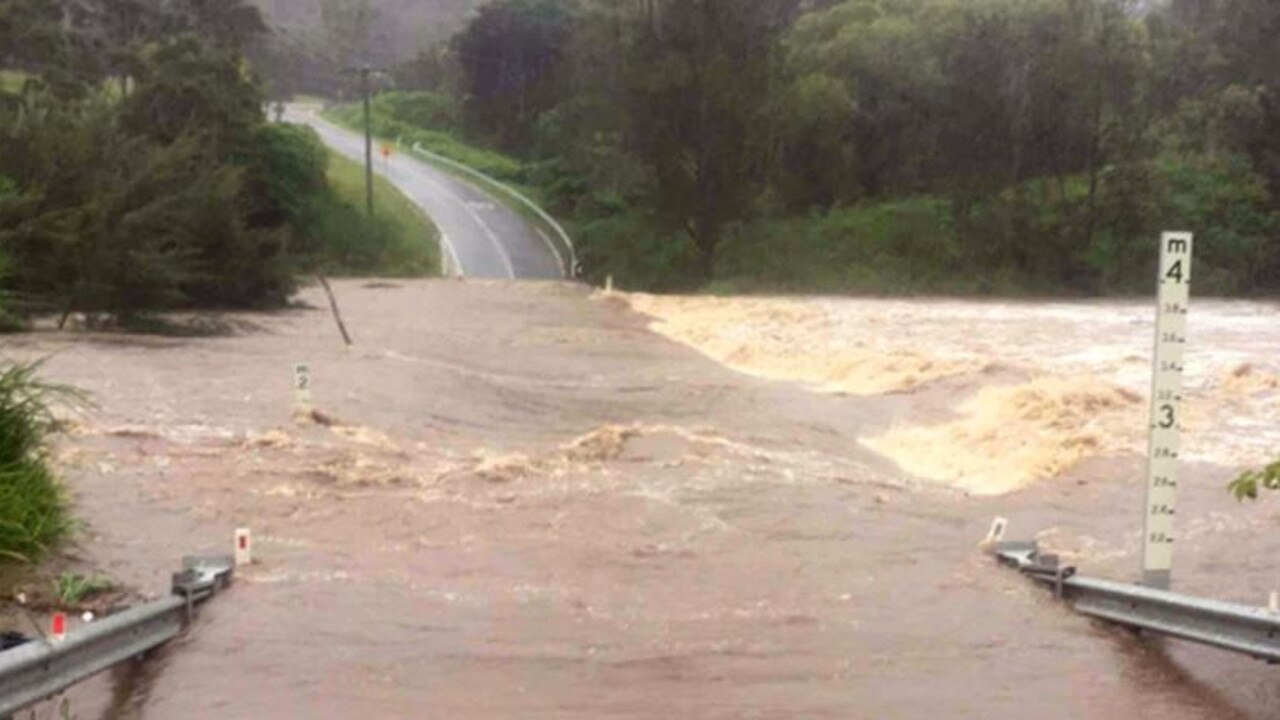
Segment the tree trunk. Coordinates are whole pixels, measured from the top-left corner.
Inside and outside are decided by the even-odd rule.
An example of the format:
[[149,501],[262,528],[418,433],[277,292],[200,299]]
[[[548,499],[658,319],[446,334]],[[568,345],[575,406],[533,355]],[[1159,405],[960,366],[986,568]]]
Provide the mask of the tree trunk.
[[714,244],[699,245],[700,255],[700,269],[703,280],[710,282],[714,280],[715,248]]

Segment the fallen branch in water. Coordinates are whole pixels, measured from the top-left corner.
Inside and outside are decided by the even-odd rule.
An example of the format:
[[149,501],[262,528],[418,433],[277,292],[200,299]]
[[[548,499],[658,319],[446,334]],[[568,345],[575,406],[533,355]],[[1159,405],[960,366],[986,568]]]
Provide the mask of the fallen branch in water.
[[329,284],[324,276],[320,273],[316,273],[317,278],[327,295],[334,320],[344,340],[345,344],[349,347],[354,344],[343,322],[337,302]]

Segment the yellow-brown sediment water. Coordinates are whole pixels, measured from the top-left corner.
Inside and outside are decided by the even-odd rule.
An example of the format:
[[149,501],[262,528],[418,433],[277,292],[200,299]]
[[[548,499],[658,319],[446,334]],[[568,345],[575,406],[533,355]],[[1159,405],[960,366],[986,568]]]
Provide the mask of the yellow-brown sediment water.
[[653,318],[652,330],[689,346],[734,370],[760,378],[804,383],[825,391],[864,395],[910,389],[934,380],[971,371],[979,368],[969,359],[925,354],[905,346],[896,346],[872,334],[844,342],[825,306],[773,298],[730,298],[633,294],[626,297],[632,308]]
[[[945,378],[971,375],[977,390],[957,395],[954,420],[919,419],[862,441],[863,445],[894,460],[906,474],[982,494],[1009,492],[1059,475],[1093,455],[1144,452],[1154,307],[1144,302],[1045,303],[862,299],[821,297],[719,297],[624,295],[631,308],[652,318],[651,329],[735,370],[762,378],[794,382],[814,390],[869,395],[911,390]],[[1193,302],[1185,384],[1183,456],[1189,460],[1242,468],[1269,462],[1280,450],[1280,347],[1267,346],[1278,310],[1265,306],[1216,301]],[[1009,372],[975,376],[985,368],[1004,368]],[[1026,378],[1022,384],[1007,385],[1009,376]]]
[[930,426],[897,427],[881,437],[862,439],[866,446],[889,457],[910,474],[979,494],[1002,494],[1060,474],[1085,457],[1102,452],[1131,449],[1142,421],[1140,395],[1091,377],[1043,377],[1021,385],[986,387],[956,409],[962,417],[954,421]]

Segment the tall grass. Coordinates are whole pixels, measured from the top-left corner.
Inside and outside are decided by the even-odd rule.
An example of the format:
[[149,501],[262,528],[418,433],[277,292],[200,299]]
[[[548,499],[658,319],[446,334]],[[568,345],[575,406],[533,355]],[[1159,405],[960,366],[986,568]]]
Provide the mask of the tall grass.
[[375,175],[375,217],[365,216],[365,183],[363,166],[331,151],[327,174],[330,191],[323,202],[317,204],[313,235],[320,241],[326,272],[337,275],[372,274],[400,277],[419,277],[437,274],[439,270],[439,232],[423,211],[381,175]]
[[36,376],[41,363],[0,363],[0,558],[29,562],[44,554],[67,536],[71,526],[64,493],[49,467],[46,439],[55,422],[50,406],[57,401],[84,403],[84,395],[71,387],[46,383]]
[[0,70],[0,92],[15,93],[19,93],[30,76],[25,72],[14,70]]

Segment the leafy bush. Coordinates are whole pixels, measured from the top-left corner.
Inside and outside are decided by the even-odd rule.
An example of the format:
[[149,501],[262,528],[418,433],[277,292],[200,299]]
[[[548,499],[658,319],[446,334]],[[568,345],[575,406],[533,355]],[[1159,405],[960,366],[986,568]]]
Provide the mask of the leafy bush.
[[9,364],[0,369],[0,557],[28,562],[46,552],[66,536],[71,524],[62,490],[48,467],[45,438],[54,424],[49,404],[57,399],[78,400],[83,397],[74,390],[61,386],[47,384],[36,378],[37,364]]
[[254,225],[276,227],[300,221],[305,215],[311,201],[326,189],[326,171],[328,160],[328,152],[316,133],[308,126],[289,124],[262,125],[255,133],[247,175],[248,219]]
[[114,589],[117,585],[109,578],[99,574],[86,575],[69,572],[62,572],[54,581],[54,595],[59,605],[65,608],[73,608],[78,606],[84,601]]
[[930,198],[919,199],[835,210],[824,214],[759,222],[740,228],[728,237],[719,253],[715,276],[720,283],[729,282],[739,289],[767,289],[876,292],[909,292],[914,290],[968,287],[972,283],[956,272],[958,253],[947,202]]
[[618,215],[612,217],[576,223],[570,230],[575,238],[586,279],[600,285],[611,274],[618,287],[627,289],[664,290],[688,290],[699,285],[697,249],[687,234],[663,232],[635,215]]
[[[34,85],[25,90],[22,110],[0,136],[0,172],[13,179],[14,191],[0,196],[0,239],[10,260],[6,287],[61,313],[109,314],[123,319],[150,311],[195,305],[250,306],[281,302],[293,288],[284,203],[279,184],[255,187],[246,181],[282,170],[267,163],[264,172],[254,172],[255,160],[273,158],[275,133],[267,130],[256,105],[247,113],[241,97],[230,102],[240,113],[221,118],[215,99],[194,88],[201,74],[223,77],[228,66],[240,72],[232,58],[199,58],[199,63],[182,56],[174,60],[197,77],[174,77],[175,69],[154,68],[140,74],[136,92],[125,105],[103,97],[68,102]],[[153,106],[170,107],[170,101],[213,115],[205,126],[190,128],[177,116],[158,116]],[[256,97],[244,82],[227,80],[222,85]],[[189,46],[175,42],[174,49],[190,50]]]
[[1272,491],[1280,489],[1280,462],[1275,462],[1260,470],[1253,470],[1245,471],[1228,485],[1228,490],[1238,501],[1249,500],[1257,500],[1260,488]]
[[427,129],[450,130],[461,130],[461,109],[453,97],[441,93],[425,92],[391,92],[379,95],[373,99],[373,111],[397,121]]
[[[21,319],[9,312],[5,306],[4,281],[6,273],[6,259],[1,246],[0,249],[0,334],[20,331],[25,328]],[[0,178],[0,196],[4,194],[3,178]]]
[[1096,231],[1083,259],[1097,283],[1091,288],[1104,292],[1151,293],[1156,255],[1156,238],[1165,230],[1193,230],[1196,234],[1196,293],[1210,296],[1261,292],[1275,288],[1280,276],[1280,256],[1273,240],[1280,234],[1280,214],[1268,207],[1268,194],[1263,180],[1251,168],[1246,157],[1230,154],[1166,154],[1152,161],[1116,168],[1104,175]]
[[1241,155],[1164,156],[1154,161],[1110,168],[1101,176],[1096,206],[1090,211],[1087,180],[1075,176],[1056,183],[1040,179],[979,197],[962,209],[953,202],[924,197],[839,209],[807,216],[763,221],[740,227],[721,247],[716,275],[721,287],[863,292],[1052,293],[1151,293],[1158,235],[1165,230],[1191,229],[1197,232],[1197,293],[1214,295],[1264,291],[1280,282],[1280,250],[1271,239],[1280,234],[1280,214],[1268,209],[1266,186]]

